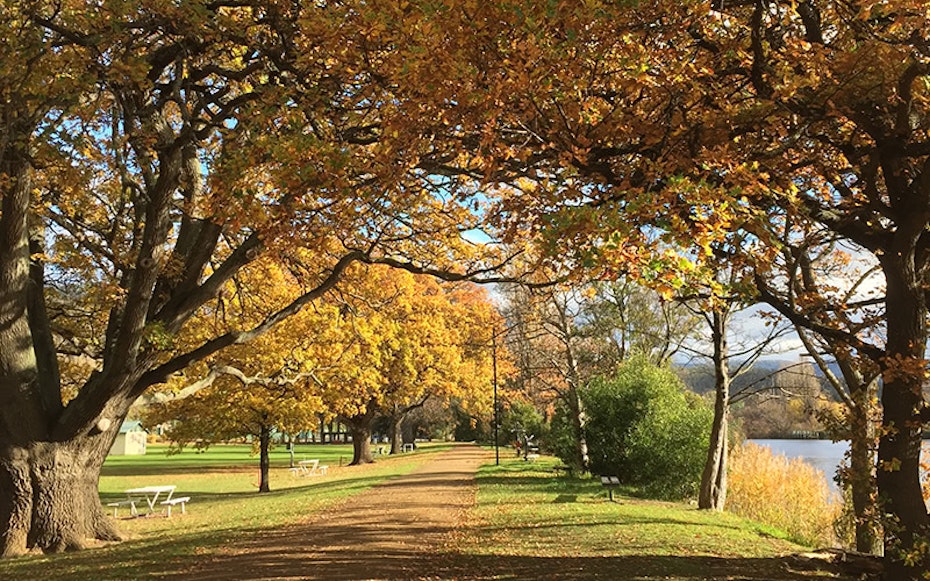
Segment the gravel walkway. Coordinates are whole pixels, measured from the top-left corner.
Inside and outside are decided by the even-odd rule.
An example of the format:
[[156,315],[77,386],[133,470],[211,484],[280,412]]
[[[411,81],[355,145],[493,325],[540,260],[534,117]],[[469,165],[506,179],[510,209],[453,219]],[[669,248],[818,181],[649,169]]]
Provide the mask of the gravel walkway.
[[454,531],[463,521],[466,512],[475,502],[475,471],[494,456],[477,447],[465,445],[441,454],[412,473],[391,480],[355,496],[304,524],[271,531],[261,531],[247,543],[238,544],[196,565],[188,578],[203,580],[250,579],[259,580],[310,579],[332,580],[383,579],[420,579],[433,577],[435,573],[444,569],[440,556]]

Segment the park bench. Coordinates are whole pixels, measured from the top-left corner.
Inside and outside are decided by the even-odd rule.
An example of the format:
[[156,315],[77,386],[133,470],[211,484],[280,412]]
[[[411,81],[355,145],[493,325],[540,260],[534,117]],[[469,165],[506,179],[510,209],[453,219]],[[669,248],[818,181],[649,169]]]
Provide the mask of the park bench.
[[108,503],[107,506],[114,508],[114,518],[118,518],[118,511],[121,506],[129,506],[131,516],[137,516],[138,514],[134,500],[130,499],[126,500]]
[[185,507],[187,502],[190,500],[190,497],[175,497],[161,502],[160,504],[166,507],[167,511],[165,516],[170,517],[171,515],[171,510],[173,506],[180,504],[181,508],[182,514],[186,513]]
[[601,476],[601,481],[602,485],[608,489],[609,499],[611,501],[613,501],[613,493],[614,489],[618,489],[620,482],[618,477],[614,476]]
[[525,456],[525,461],[532,462],[534,462],[539,459],[540,455],[535,453],[530,453]]

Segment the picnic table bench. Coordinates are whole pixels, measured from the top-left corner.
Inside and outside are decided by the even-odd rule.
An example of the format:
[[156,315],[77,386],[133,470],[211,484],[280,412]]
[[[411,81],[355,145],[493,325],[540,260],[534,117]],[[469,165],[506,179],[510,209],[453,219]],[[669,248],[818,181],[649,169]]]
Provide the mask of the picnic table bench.
[[[127,500],[112,502],[106,505],[114,508],[114,517],[118,516],[118,511],[121,506],[130,506],[130,514],[137,517],[138,513],[136,505],[144,501],[148,507],[147,516],[155,513],[157,505],[163,507],[167,517],[171,517],[172,507],[180,505],[182,513],[186,513],[186,503],[190,501],[190,497],[173,497],[175,485],[149,486],[125,490]],[[163,501],[161,495],[165,495]]]
[[609,496],[609,500],[613,502],[613,490],[619,488],[620,482],[618,476],[601,476],[601,481],[602,485],[608,489]]
[[187,502],[190,500],[190,497],[174,497],[161,502],[160,505],[166,506],[166,511],[167,517],[171,517],[171,510],[174,505],[180,504],[181,508],[182,514],[186,513],[185,507]]
[[290,471],[296,476],[308,476],[316,474],[326,474],[328,471],[328,465],[319,465],[319,459],[311,459],[309,460],[302,460],[298,462],[297,466],[290,468]]
[[135,500],[131,499],[126,500],[118,501],[107,503],[108,507],[114,507],[114,518],[118,518],[118,511],[120,507],[126,506],[130,506],[130,516],[138,516],[138,512],[136,507]]

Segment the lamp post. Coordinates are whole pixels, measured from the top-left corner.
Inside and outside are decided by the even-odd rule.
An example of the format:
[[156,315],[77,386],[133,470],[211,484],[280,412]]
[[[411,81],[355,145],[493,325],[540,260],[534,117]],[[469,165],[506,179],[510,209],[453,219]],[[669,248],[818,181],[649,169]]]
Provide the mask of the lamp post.
[[499,465],[500,461],[499,448],[499,428],[498,395],[497,369],[496,352],[496,332],[492,336],[492,373],[493,395],[494,417],[495,460],[495,465]]

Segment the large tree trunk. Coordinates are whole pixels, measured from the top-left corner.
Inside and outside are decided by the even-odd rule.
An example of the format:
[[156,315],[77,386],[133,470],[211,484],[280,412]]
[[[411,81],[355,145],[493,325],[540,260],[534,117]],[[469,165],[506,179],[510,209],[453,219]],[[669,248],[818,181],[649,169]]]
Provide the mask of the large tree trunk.
[[728,313],[715,308],[712,321],[713,357],[715,373],[715,399],[714,416],[707,457],[702,475],[698,506],[702,509],[723,510],[726,498],[726,479],[728,444],[728,426],[730,379],[728,364],[728,348],[726,336]]
[[922,390],[926,367],[927,325],[928,311],[925,299],[925,289],[921,287],[914,265],[913,256],[904,250],[882,257],[887,282],[886,303],[887,337],[886,358],[883,362],[882,427],[878,450],[877,482],[879,494],[884,503],[883,510],[891,519],[884,527],[887,579],[918,579],[921,573],[930,570],[930,553],[919,554],[920,549],[930,538],[930,518],[922,494],[920,478],[920,461],[922,426],[920,413],[923,403]]
[[370,441],[372,432],[370,423],[349,421],[348,424],[353,440],[353,458],[350,465],[360,465],[374,462]]
[[120,540],[120,535],[102,507],[98,494],[99,472],[113,438],[99,434],[63,442],[35,442],[25,446],[7,444],[0,448],[0,521],[5,529],[0,539],[0,554],[4,557],[22,554],[32,547],[49,553],[84,548],[88,539],[107,540]]
[[[28,131],[7,142],[0,154],[0,325],[0,532],[0,557],[22,554],[33,548],[51,552],[81,548],[88,538],[115,540],[120,536],[101,507],[97,489],[100,468],[118,429],[118,424],[103,423],[96,432],[79,436],[54,434],[62,409],[58,371],[42,295],[43,276],[41,260],[30,261],[29,207],[32,184],[28,152]],[[41,229],[33,228],[33,250],[39,250],[42,239]]]
[[378,404],[373,400],[368,402],[364,412],[351,417],[343,417],[343,421],[348,427],[353,440],[353,459],[350,465],[360,465],[374,462],[371,445],[372,429],[372,425],[378,409]]
[[270,457],[269,452],[270,448],[271,430],[270,426],[263,424],[260,427],[259,441],[260,453],[260,470],[259,493],[265,493],[270,492],[269,476],[270,468]]

